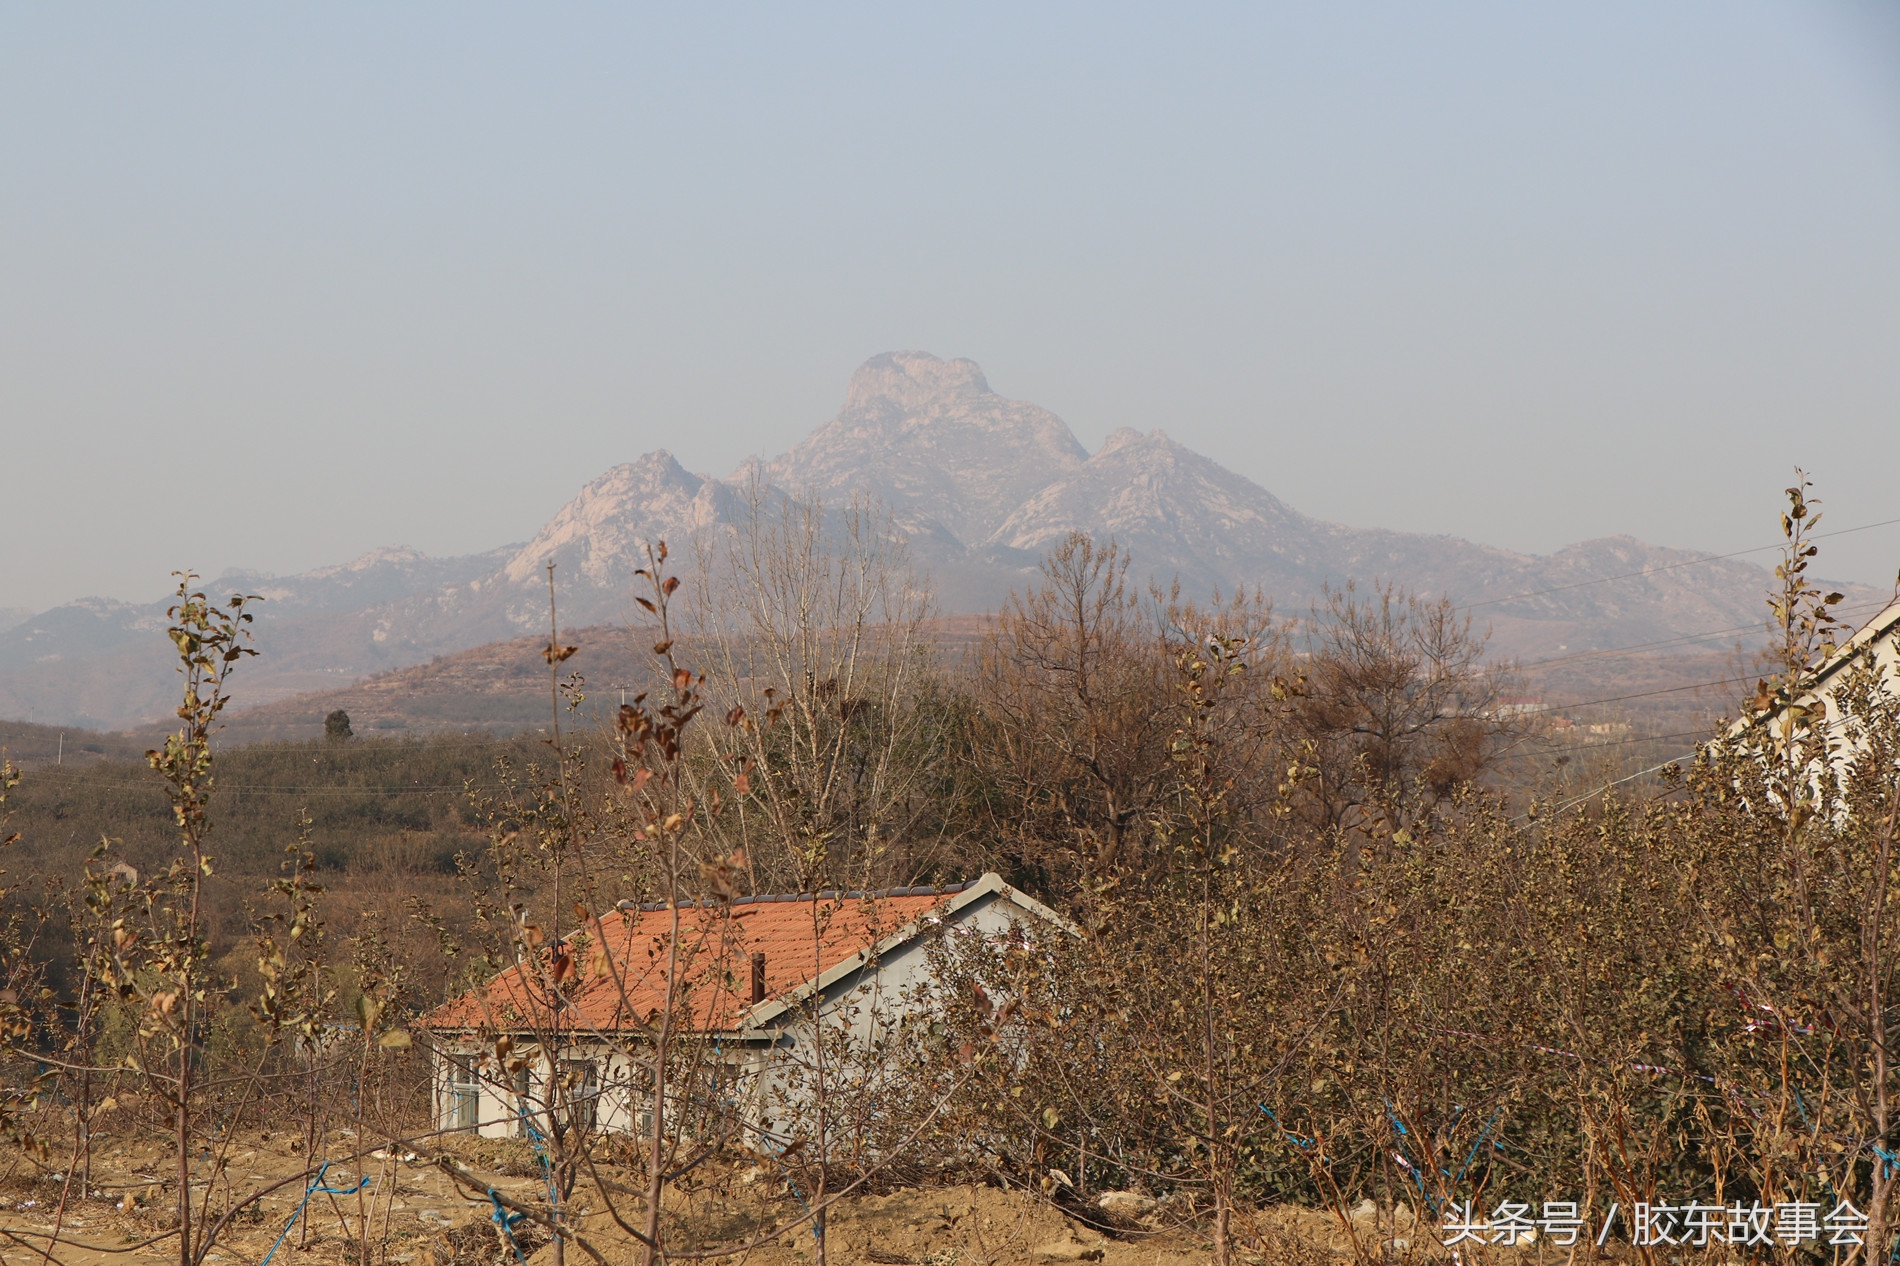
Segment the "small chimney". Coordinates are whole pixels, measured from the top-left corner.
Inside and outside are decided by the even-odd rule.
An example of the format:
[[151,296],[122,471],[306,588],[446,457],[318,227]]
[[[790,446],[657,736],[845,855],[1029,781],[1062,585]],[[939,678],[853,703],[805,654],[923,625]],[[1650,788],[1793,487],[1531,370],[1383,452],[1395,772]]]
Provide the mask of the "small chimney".
[[750,1001],[754,1004],[762,1002],[766,996],[766,957],[764,951],[755,951],[750,955],[751,973]]

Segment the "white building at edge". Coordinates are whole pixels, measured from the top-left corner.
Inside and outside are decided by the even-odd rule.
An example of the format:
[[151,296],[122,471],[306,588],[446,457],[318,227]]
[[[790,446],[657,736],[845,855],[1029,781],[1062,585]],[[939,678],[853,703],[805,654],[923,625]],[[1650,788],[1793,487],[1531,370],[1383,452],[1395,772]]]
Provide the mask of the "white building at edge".
[[[1812,673],[1801,696],[1794,701],[1799,708],[1811,713],[1818,708],[1827,728],[1837,735],[1843,718],[1838,693],[1857,665],[1870,667],[1887,693],[1900,697],[1900,597],[1862,626]],[[1771,735],[1786,709],[1784,704],[1734,721],[1722,742],[1751,744],[1760,735]]]

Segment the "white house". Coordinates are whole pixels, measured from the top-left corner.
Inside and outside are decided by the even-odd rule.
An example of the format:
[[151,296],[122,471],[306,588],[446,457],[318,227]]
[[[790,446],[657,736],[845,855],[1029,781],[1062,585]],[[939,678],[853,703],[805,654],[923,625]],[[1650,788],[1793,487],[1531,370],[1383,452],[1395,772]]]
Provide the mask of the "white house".
[[585,928],[428,1015],[420,1025],[433,1039],[437,1128],[473,1130],[491,1138],[523,1134],[552,1101],[546,1082],[557,1072],[567,1089],[560,1097],[597,1129],[646,1130],[643,1055],[665,1002],[669,960],[679,984],[672,992],[675,1026],[755,1097],[808,1049],[814,1019],[839,1023],[857,1044],[867,1045],[914,1008],[932,979],[931,941],[940,935],[1036,940],[1073,929],[1061,916],[990,873],[961,885],[866,892],[834,892],[623,908],[590,921]]
[[[1854,633],[1852,637],[1814,671],[1802,696],[1793,703],[1806,714],[1821,717],[1828,728],[1838,733],[1842,711],[1835,695],[1855,665],[1870,665],[1888,694],[1900,695],[1900,599],[1896,599]],[[1778,707],[1734,721],[1725,739],[1735,743],[1753,734],[1770,733],[1785,709]]]

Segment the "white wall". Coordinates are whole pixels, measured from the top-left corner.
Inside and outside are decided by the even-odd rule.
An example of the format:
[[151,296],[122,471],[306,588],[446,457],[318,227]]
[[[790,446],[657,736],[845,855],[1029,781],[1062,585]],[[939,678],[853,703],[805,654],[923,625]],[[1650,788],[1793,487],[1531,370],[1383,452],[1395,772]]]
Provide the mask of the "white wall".
[[[828,986],[819,1005],[820,1021],[848,1023],[850,1048],[863,1052],[880,1040],[889,1039],[933,984],[929,951],[933,927],[884,953],[873,965]],[[810,1080],[813,1033],[809,1010],[793,1009],[772,1025],[779,1043],[769,1050],[733,1045],[721,1053],[741,1070],[733,1092],[743,1115],[754,1126],[774,1111],[799,1110],[800,1086]],[[603,1131],[636,1132],[651,1128],[642,1103],[636,1102],[634,1070],[626,1057],[600,1041],[579,1040],[561,1053],[562,1060],[591,1059],[602,1069],[595,1121]],[[1006,893],[990,893],[941,918],[943,936],[1004,938],[1020,927],[1035,937],[1056,933],[1042,917],[1009,899]],[[444,1041],[443,1054],[472,1061],[482,1072],[479,1091],[479,1135],[494,1138],[517,1137],[521,1132],[515,1096],[492,1059],[492,1048],[477,1047],[472,1041]],[[436,1060],[436,1116],[439,1128],[451,1128],[453,1103],[448,1059]],[[546,1101],[546,1063],[535,1061],[529,1096],[531,1109]]]

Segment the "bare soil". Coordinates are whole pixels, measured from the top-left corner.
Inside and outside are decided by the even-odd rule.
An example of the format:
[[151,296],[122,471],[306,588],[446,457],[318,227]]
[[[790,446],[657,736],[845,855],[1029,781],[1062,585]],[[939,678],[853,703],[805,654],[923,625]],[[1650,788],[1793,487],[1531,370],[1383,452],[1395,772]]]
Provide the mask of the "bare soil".
[[[207,1259],[216,1266],[257,1266],[280,1238],[272,1266],[358,1266],[364,1214],[371,1218],[371,1266],[512,1266],[517,1254],[497,1233],[491,1203],[457,1186],[437,1166],[398,1154],[365,1159],[371,1187],[358,1194],[314,1193],[293,1225],[307,1182],[300,1143],[279,1133],[249,1137],[233,1148],[229,1167],[234,1191],[288,1179],[229,1230]],[[828,1260],[841,1266],[999,1266],[1016,1263],[1098,1262],[1105,1266],[1172,1266],[1209,1261],[1212,1249],[1202,1228],[1161,1210],[1117,1223],[1088,1204],[1067,1209],[1026,1192],[966,1184],[904,1188],[849,1198],[832,1207],[827,1232]],[[95,1153],[90,1191],[72,1185],[62,1214],[59,1207],[64,1177],[16,1157],[0,1187],[0,1230],[22,1238],[0,1240],[0,1262],[34,1262],[59,1218],[61,1239],[52,1260],[70,1266],[149,1266],[177,1260],[176,1240],[156,1238],[172,1227],[169,1163],[161,1144],[107,1141]],[[1240,1259],[1262,1265],[1331,1266],[1361,1253],[1392,1258],[1439,1256],[1430,1228],[1415,1239],[1407,1211],[1374,1211],[1367,1205],[1351,1218],[1290,1206],[1243,1214],[1234,1226]],[[675,1215],[705,1242],[745,1240],[801,1209],[801,1195],[763,1166],[740,1166],[682,1197]],[[539,1204],[544,1190],[532,1155],[520,1141],[456,1140],[449,1150],[497,1191],[528,1204]],[[580,1232],[615,1266],[638,1261],[638,1246],[613,1224],[596,1189],[576,1198]],[[733,1260],[756,1266],[810,1266],[819,1256],[809,1222]],[[524,1223],[514,1237],[528,1266],[551,1266],[546,1232]],[[328,1186],[353,1187],[358,1171],[338,1164],[327,1175]],[[354,1149],[352,1138],[333,1139],[333,1156]],[[576,1247],[566,1259],[574,1266],[590,1263]],[[628,1182],[617,1169],[604,1167],[608,1182]],[[635,1201],[620,1197],[623,1215],[632,1220]]]

